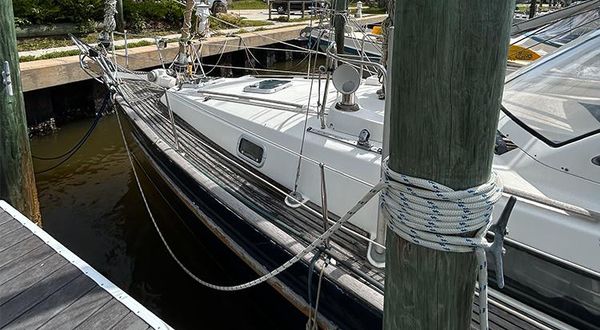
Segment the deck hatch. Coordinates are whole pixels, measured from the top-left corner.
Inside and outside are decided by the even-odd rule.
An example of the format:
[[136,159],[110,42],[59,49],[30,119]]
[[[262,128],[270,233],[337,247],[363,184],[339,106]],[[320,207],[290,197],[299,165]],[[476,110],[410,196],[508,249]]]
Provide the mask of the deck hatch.
[[246,92],[266,94],[271,94],[279,91],[288,87],[292,85],[292,82],[289,80],[269,79],[267,80],[263,80],[259,82],[244,87],[243,91]]
[[238,144],[238,152],[257,166],[262,166],[264,159],[264,148],[261,146],[251,141],[244,137],[241,137]]

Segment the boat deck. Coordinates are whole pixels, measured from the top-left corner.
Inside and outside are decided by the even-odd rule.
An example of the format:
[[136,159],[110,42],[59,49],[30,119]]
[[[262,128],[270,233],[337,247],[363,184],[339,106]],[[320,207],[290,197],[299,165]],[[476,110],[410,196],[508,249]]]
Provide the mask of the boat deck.
[[[314,213],[302,208],[292,209],[285,204],[283,195],[271,186],[278,184],[253,169],[244,168],[229,154],[203,136],[180,118],[175,115],[175,122],[180,148],[184,151],[186,160],[244,203],[254,209],[260,214],[301,243],[307,245],[323,232],[323,220]],[[367,244],[365,232],[350,224],[346,226],[355,234],[340,229],[332,238],[331,246],[327,253],[337,260],[341,269],[383,295],[384,279],[384,270],[372,266],[366,259]],[[125,79],[121,87],[123,106],[133,110],[162,140],[171,145],[175,145],[167,107],[159,100],[164,91],[159,87],[146,81]],[[532,316],[540,314],[515,309],[496,299],[491,294],[489,309],[490,329],[552,329],[559,328]],[[472,328],[479,329],[478,306],[473,304]],[[308,204],[318,215],[322,211],[314,204]],[[338,218],[331,216],[334,221]],[[362,235],[363,239],[357,236]]]
[[5,202],[0,200],[0,329],[141,329],[170,329],[170,327],[117,287]]

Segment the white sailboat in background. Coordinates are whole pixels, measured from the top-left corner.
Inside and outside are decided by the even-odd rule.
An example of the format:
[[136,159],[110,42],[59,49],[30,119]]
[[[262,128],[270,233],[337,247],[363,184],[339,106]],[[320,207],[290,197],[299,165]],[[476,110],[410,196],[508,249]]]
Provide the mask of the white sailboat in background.
[[[178,75],[166,70],[155,70],[147,77],[120,68],[104,56],[94,57],[86,45],[78,41],[84,59],[91,58],[104,69],[106,82],[118,91],[118,102],[126,120],[126,139],[138,164],[151,181],[160,179],[181,202],[183,218],[205,225],[258,274],[274,268],[309,244],[338,217],[346,213],[380,179],[384,137],[385,101],[379,97],[383,84],[377,76],[387,77],[385,68],[367,59],[332,53],[335,44],[328,44],[327,55],[339,63],[330,80],[324,73],[304,76],[218,78]],[[510,196],[519,197],[508,228],[505,274],[507,285],[503,291],[491,290],[491,315],[501,308],[513,317],[534,327],[559,328],[577,327],[595,329],[600,323],[600,201],[600,55],[600,31],[594,31],[508,77],[499,126],[494,167],[506,185],[505,203]],[[312,313],[314,298],[303,283],[305,274],[313,269],[325,279],[317,319],[323,327],[370,328],[381,326],[384,277],[381,262],[373,258],[373,251],[381,247],[377,202],[371,201],[318,253],[307,255],[293,268],[269,282],[299,309]],[[361,73],[367,68],[377,74],[365,79]],[[326,254],[328,266],[317,257]]]

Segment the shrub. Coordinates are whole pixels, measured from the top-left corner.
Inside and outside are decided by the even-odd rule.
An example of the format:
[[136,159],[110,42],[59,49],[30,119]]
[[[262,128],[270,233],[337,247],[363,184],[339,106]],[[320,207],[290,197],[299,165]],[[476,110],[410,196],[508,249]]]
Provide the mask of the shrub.
[[183,19],[183,15],[184,7],[172,0],[123,0],[125,21],[129,28],[135,30],[140,30],[152,23],[162,23],[171,26],[181,26]]
[[15,17],[22,21],[30,22],[33,24],[47,24],[68,22],[69,23],[83,23],[92,20],[101,20],[103,17],[103,0],[14,0],[13,3]]
[[[37,24],[68,23],[87,24],[91,21],[103,21],[105,0],[13,0],[13,4],[16,21],[22,24],[26,23]],[[139,28],[143,28],[149,25],[154,25],[159,24],[171,26],[180,26],[183,19],[183,7],[174,0],[123,0],[123,8],[126,24]]]

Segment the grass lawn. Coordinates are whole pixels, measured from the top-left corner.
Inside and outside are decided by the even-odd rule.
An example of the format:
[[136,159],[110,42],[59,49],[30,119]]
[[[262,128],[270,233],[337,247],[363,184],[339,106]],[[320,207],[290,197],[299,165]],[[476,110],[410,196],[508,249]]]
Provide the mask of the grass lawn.
[[[70,50],[66,51],[54,52],[38,56],[22,56],[19,58],[19,62],[27,62],[39,60],[57,58],[77,55],[81,52],[78,50]],[[128,43],[128,48],[133,48],[147,46],[156,44],[152,42],[144,40]],[[115,50],[120,50],[126,47],[122,45],[120,46],[115,46]],[[177,41],[174,39],[166,41],[170,42]],[[91,41],[95,42],[96,40]]]
[[233,2],[227,7],[230,9],[240,10],[241,9],[265,9],[267,8],[267,4],[261,0],[233,0]]
[[[71,40],[68,36],[57,36],[53,37],[47,37],[25,38],[17,40],[17,51],[27,51],[52,48],[68,46],[72,46],[73,44]],[[128,33],[128,39],[142,38],[160,36],[180,33],[180,30],[169,30],[167,31],[149,31],[142,33]],[[79,36],[79,38],[88,43],[96,43],[99,33],[92,33]],[[119,35],[115,35],[115,40],[122,40],[123,36]]]
[[[282,22],[302,22],[307,21],[311,19],[311,16],[307,15],[304,18],[300,17],[295,17],[291,18],[288,20],[287,16],[279,16],[272,19],[273,21]],[[317,16],[312,16],[313,20],[317,20],[320,18]]]
[[[252,20],[244,18],[234,14],[217,14],[218,20],[211,16],[209,19],[210,23],[210,28],[215,30],[222,29],[230,29],[236,27],[252,27],[272,25],[275,23],[261,20]],[[226,24],[225,22],[230,23]]]

